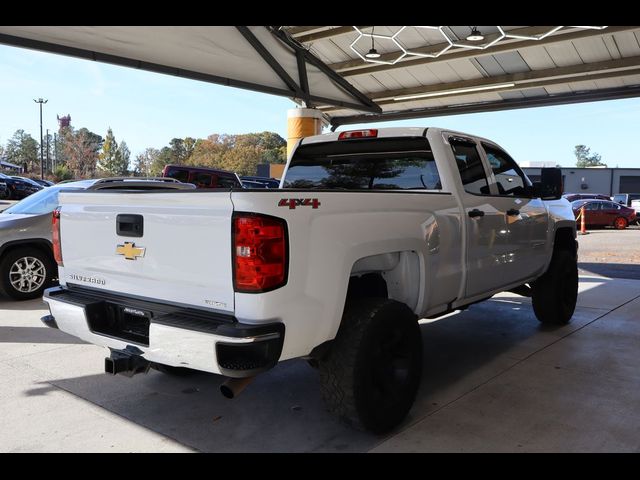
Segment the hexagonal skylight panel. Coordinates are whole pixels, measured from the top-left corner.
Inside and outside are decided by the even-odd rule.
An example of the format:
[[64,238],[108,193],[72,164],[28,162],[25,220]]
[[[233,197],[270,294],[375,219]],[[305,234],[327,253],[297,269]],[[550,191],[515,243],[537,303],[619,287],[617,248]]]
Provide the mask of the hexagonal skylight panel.
[[505,31],[505,38],[517,39],[524,40],[540,40],[550,35],[563,28],[563,26],[552,26],[546,28],[548,29],[538,34],[532,35],[523,35],[515,33],[511,33],[510,31]]
[[[461,40],[452,40],[452,46],[454,47],[468,49],[476,49],[483,50],[494,45],[505,38],[505,33],[500,26],[494,26],[497,31],[494,31],[494,27],[476,27],[485,37],[484,41],[477,42],[473,41],[467,41],[466,36],[471,33],[471,27],[463,27],[468,30],[463,36],[457,32],[453,31],[452,32],[457,34],[457,36],[461,37]],[[497,32],[498,36],[492,40],[486,42],[486,37],[495,35]]]
[[[350,48],[365,62],[392,65],[396,63],[407,55],[402,46],[398,43],[394,37],[398,32],[391,35],[372,33],[365,33],[354,26],[353,28],[359,33],[358,37],[350,44]],[[366,55],[374,49],[378,54],[383,55],[393,53],[398,54],[389,60],[380,60],[381,57],[375,58],[368,58]],[[400,27],[399,31],[403,30]]]
[[[404,26],[394,36],[395,40],[399,43],[407,55],[430,58],[436,58],[450,49],[453,45],[450,39],[442,30],[443,26]],[[427,49],[431,46],[435,47],[440,45],[440,48],[434,48],[429,51],[418,51],[418,49]],[[425,46],[425,37],[429,44]]]

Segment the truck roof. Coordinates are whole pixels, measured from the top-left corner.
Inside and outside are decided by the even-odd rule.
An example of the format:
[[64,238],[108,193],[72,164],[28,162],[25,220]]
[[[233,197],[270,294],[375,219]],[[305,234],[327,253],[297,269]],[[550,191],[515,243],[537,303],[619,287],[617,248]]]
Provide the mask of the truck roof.
[[363,128],[344,130],[314,136],[304,137],[299,145],[305,144],[337,141],[340,134],[345,132],[372,129],[377,131],[376,138],[407,137],[425,136],[427,131],[435,131],[436,133],[445,132],[451,133],[457,135],[474,137],[491,144],[497,145],[495,142],[477,135],[445,128],[433,127],[387,127],[383,128],[367,127]]

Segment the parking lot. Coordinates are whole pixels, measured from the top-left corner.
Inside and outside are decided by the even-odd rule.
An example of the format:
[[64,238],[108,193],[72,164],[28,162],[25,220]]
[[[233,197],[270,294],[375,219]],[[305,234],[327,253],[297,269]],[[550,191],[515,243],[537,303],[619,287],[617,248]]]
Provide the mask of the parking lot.
[[[186,377],[172,377],[155,371],[130,378],[103,374],[105,350],[83,343],[59,331],[45,328],[38,319],[48,311],[39,299],[20,303],[0,299],[0,410],[0,452],[51,451],[206,451],[346,452],[439,451],[640,451],[640,356],[640,324],[636,313],[640,305],[640,283],[636,256],[624,253],[640,232],[636,227],[625,231],[599,230],[580,238],[581,282],[577,309],[571,324],[557,329],[543,328],[535,318],[528,298],[506,293],[445,319],[421,322],[424,345],[424,372],[419,395],[408,419],[394,434],[383,437],[358,432],[342,425],[323,409],[317,372],[302,360],[287,361],[259,377],[235,400],[224,399],[217,389],[223,377],[201,373]],[[614,254],[625,268],[613,268],[613,279],[595,274],[600,260],[611,261]]]

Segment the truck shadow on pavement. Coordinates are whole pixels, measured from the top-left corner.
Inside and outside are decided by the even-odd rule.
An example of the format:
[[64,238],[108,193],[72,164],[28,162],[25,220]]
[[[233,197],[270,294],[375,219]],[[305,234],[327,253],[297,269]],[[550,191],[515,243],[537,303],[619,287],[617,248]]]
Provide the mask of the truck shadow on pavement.
[[54,329],[40,327],[18,326],[4,326],[0,325],[0,343],[34,343],[57,344],[85,344],[85,342],[77,338]]
[[[301,360],[286,361],[256,379],[240,396],[233,400],[224,399],[218,391],[223,377],[199,372],[187,377],[174,377],[151,370],[147,375],[138,375],[132,378],[99,374],[52,380],[27,391],[28,396],[45,395],[57,387],[184,445],[204,452],[306,452],[310,451],[355,452],[368,451],[386,439],[428,416],[544,347],[593,318],[593,312],[578,308],[572,324],[556,329],[542,328],[532,312],[529,299],[515,296],[474,305],[453,317],[421,325],[424,344],[424,369],[420,391],[410,415],[402,426],[389,436],[377,436],[357,431],[342,424],[326,411],[322,401],[317,371]],[[97,368],[106,351],[97,347],[88,351]]]

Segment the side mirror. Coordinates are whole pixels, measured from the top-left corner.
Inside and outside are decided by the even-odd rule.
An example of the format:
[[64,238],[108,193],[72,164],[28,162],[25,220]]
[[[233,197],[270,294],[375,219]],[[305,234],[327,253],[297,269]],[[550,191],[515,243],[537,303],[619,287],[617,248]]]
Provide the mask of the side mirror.
[[541,168],[541,182],[536,182],[535,186],[538,194],[544,200],[556,200],[561,198],[563,193],[562,176],[562,170],[559,168]]

